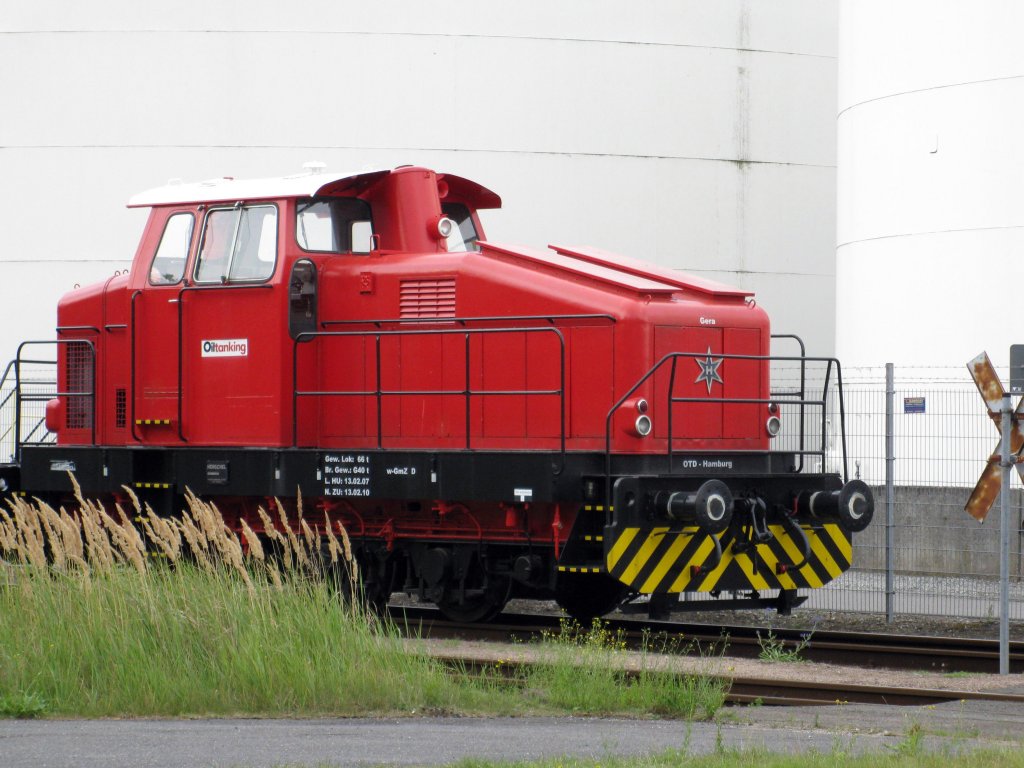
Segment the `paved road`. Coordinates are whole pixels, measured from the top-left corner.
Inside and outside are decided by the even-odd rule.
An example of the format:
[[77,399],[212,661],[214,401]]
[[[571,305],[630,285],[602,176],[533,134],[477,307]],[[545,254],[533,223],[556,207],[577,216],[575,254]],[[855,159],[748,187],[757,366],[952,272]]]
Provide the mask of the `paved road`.
[[444,765],[470,756],[522,760],[567,755],[596,757],[656,752],[674,748],[700,754],[713,751],[718,743],[728,747],[763,747],[773,751],[884,751],[884,746],[897,744],[911,723],[918,723],[935,735],[926,742],[930,749],[968,749],[1013,738],[1022,732],[1024,713],[1019,706],[1001,707],[981,702],[956,703],[930,708],[855,706],[796,709],[752,708],[727,710],[723,723],[695,723],[579,718],[451,718],[280,720],[66,720],[0,721],[0,765],[4,768],[260,768],[284,764],[291,766]]
[[[556,718],[411,718],[407,720],[352,720],[80,721],[29,721],[0,723],[0,763],[6,768],[177,768],[225,766],[323,765],[339,766],[448,764],[469,756],[525,760],[566,755],[601,757],[610,754],[640,754],[674,748],[706,753],[714,748],[718,725],[695,724],[688,738],[685,722]],[[829,751],[835,739],[826,733],[801,733],[797,745],[785,730],[735,725],[721,726],[723,742],[733,746],[765,745],[774,749],[800,747]]]

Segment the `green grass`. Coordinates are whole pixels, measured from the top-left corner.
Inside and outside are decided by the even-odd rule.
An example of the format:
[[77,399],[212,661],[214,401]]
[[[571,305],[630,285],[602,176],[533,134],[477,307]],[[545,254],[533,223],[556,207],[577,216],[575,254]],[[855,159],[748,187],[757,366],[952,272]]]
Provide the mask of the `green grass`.
[[[711,717],[723,703],[723,683],[709,678],[653,673],[651,651],[635,656],[636,674],[624,676],[621,638],[611,636],[599,623],[586,632],[569,624],[531,650],[545,663],[522,671],[512,687],[500,676],[458,674],[430,657],[393,627],[341,595],[357,591],[354,580],[340,590],[324,577],[321,539],[301,517],[301,505],[290,521],[282,512],[277,523],[260,509],[265,539],[274,541],[281,558],[266,556],[254,531],[242,525],[246,549],[213,507],[190,495],[185,516],[169,523],[136,506],[134,518],[144,520],[140,531],[120,509],[116,519],[85,499],[74,515],[18,500],[0,513],[0,717],[67,716],[298,716],[442,713],[490,714],[563,713]],[[354,569],[347,533],[326,534],[332,560]]]
[[[544,635],[538,650],[539,663],[528,672],[525,689],[536,692],[535,696],[554,709],[576,713],[601,714],[638,714],[688,719],[711,718],[724,703],[725,689],[720,681],[711,677],[667,673],[657,666],[659,649],[648,636],[639,652],[627,653],[623,632],[613,633],[601,621],[595,621],[590,628],[583,628],[565,619],[559,632]],[[631,674],[622,672],[627,665]]]
[[521,673],[517,688],[499,684],[499,680],[455,675],[434,660],[412,650],[395,628],[344,602],[322,582],[290,578],[279,587],[255,580],[251,586],[229,573],[210,573],[181,563],[177,568],[151,568],[143,575],[123,567],[90,579],[26,572],[0,596],[0,716],[127,716],[238,715],[290,716],[449,713],[484,714],[561,713],[648,715],[688,718],[712,716],[723,703],[723,686],[710,678],[657,674],[650,668],[654,653],[640,653],[637,675],[626,678],[619,669],[625,653],[599,624],[586,633],[568,627],[531,649],[545,662]]
[[31,578],[0,592],[0,701],[15,702],[0,709],[0,714],[31,710],[32,702],[44,701],[46,713],[83,716],[216,714],[358,714],[418,710],[451,711],[461,694],[439,665],[405,652],[397,633],[373,622],[363,612],[347,610],[328,588],[316,583],[285,582],[279,590],[267,585],[253,589],[227,574],[212,575],[187,566],[152,570],[144,577],[123,569],[89,581],[72,578]]

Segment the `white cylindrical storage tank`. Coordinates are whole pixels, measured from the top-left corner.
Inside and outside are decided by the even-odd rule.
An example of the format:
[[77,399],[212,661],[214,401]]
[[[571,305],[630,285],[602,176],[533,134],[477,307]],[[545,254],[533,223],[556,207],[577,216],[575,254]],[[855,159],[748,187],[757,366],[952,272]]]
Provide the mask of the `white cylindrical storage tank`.
[[1024,56],[1018,35],[1024,24],[1024,5],[1003,0],[971,2],[842,0],[840,14],[837,230],[837,352],[847,366],[880,365],[890,361],[902,366],[962,365],[985,348],[998,366],[1007,364],[1009,344],[1024,341],[1020,303],[1014,298],[1024,272]]
[[176,177],[191,181],[223,176],[266,177],[298,172],[306,161],[322,161],[334,172],[417,163],[473,178],[502,194],[506,206],[484,220],[490,238],[538,246],[590,244],[756,290],[777,330],[802,333],[814,352],[832,351],[836,0],[689,2],[658,0],[634,8],[612,0],[497,4],[400,1],[356,4],[314,0],[295,6],[264,0],[236,3],[181,0],[173,4],[59,0],[47,4],[9,3],[0,13],[0,69],[6,73],[0,139],[0,205],[6,214],[0,232],[0,362],[12,357],[18,338],[52,338],[56,299],[75,285],[101,280],[130,264],[146,213],[123,209],[130,195]]

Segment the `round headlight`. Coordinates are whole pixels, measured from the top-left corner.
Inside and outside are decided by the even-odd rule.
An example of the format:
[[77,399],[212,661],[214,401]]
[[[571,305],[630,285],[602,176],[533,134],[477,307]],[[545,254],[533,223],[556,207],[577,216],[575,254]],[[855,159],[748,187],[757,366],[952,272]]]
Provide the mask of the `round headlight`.
[[454,229],[454,223],[449,217],[443,217],[438,220],[437,229],[438,233],[441,238],[446,238],[450,236]]
[[652,427],[652,420],[646,415],[642,414],[635,420],[635,430],[640,437],[645,437],[650,434]]
[[773,438],[777,436],[780,433],[782,425],[780,418],[773,415],[768,418],[766,422],[766,430],[769,436]]

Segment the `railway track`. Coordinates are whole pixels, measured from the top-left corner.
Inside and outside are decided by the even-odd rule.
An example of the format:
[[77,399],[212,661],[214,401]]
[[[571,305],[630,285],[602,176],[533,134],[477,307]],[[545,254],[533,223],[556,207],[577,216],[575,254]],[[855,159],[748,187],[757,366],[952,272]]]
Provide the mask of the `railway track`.
[[[990,639],[877,634],[858,632],[816,631],[810,638],[810,643],[801,653],[801,658],[811,661],[872,668],[945,672],[998,673],[998,642]],[[663,634],[679,648],[706,653],[712,648],[740,658],[757,658],[761,651],[761,644],[769,631],[785,648],[793,648],[800,642],[806,630],[740,626],[720,626],[668,621],[640,621],[626,618],[607,620],[610,631],[621,631],[626,642],[638,648],[645,638],[657,638]],[[391,618],[400,626],[406,624],[424,637],[445,637],[499,641],[537,638],[544,632],[559,632],[561,617],[546,615],[503,613],[491,624],[458,624],[446,621],[434,608],[416,606],[391,606]],[[1010,650],[1010,672],[1024,672],[1024,642],[1013,641]]]
[[[757,704],[771,706],[814,706],[860,704],[872,704],[914,706],[934,705],[954,701],[980,700],[1024,705],[1024,694],[1000,692],[857,684],[839,680],[827,683],[791,678],[773,678],[746,676],[716,676],[727,684],[726,703],[734,705]],[[523,658],[496,663],[493,657],[476,655],[455,650],[435,650],[430,651],[431,656],[449,665],[455,674],[476,676],[494,683],[497,679],[509,685],[522,685],[531,666],[544,662]],[[638,672],[623,668],[623,675],[626,679],[637,676]],[[676,672],[647,672],[646,674],[679,674]]]

